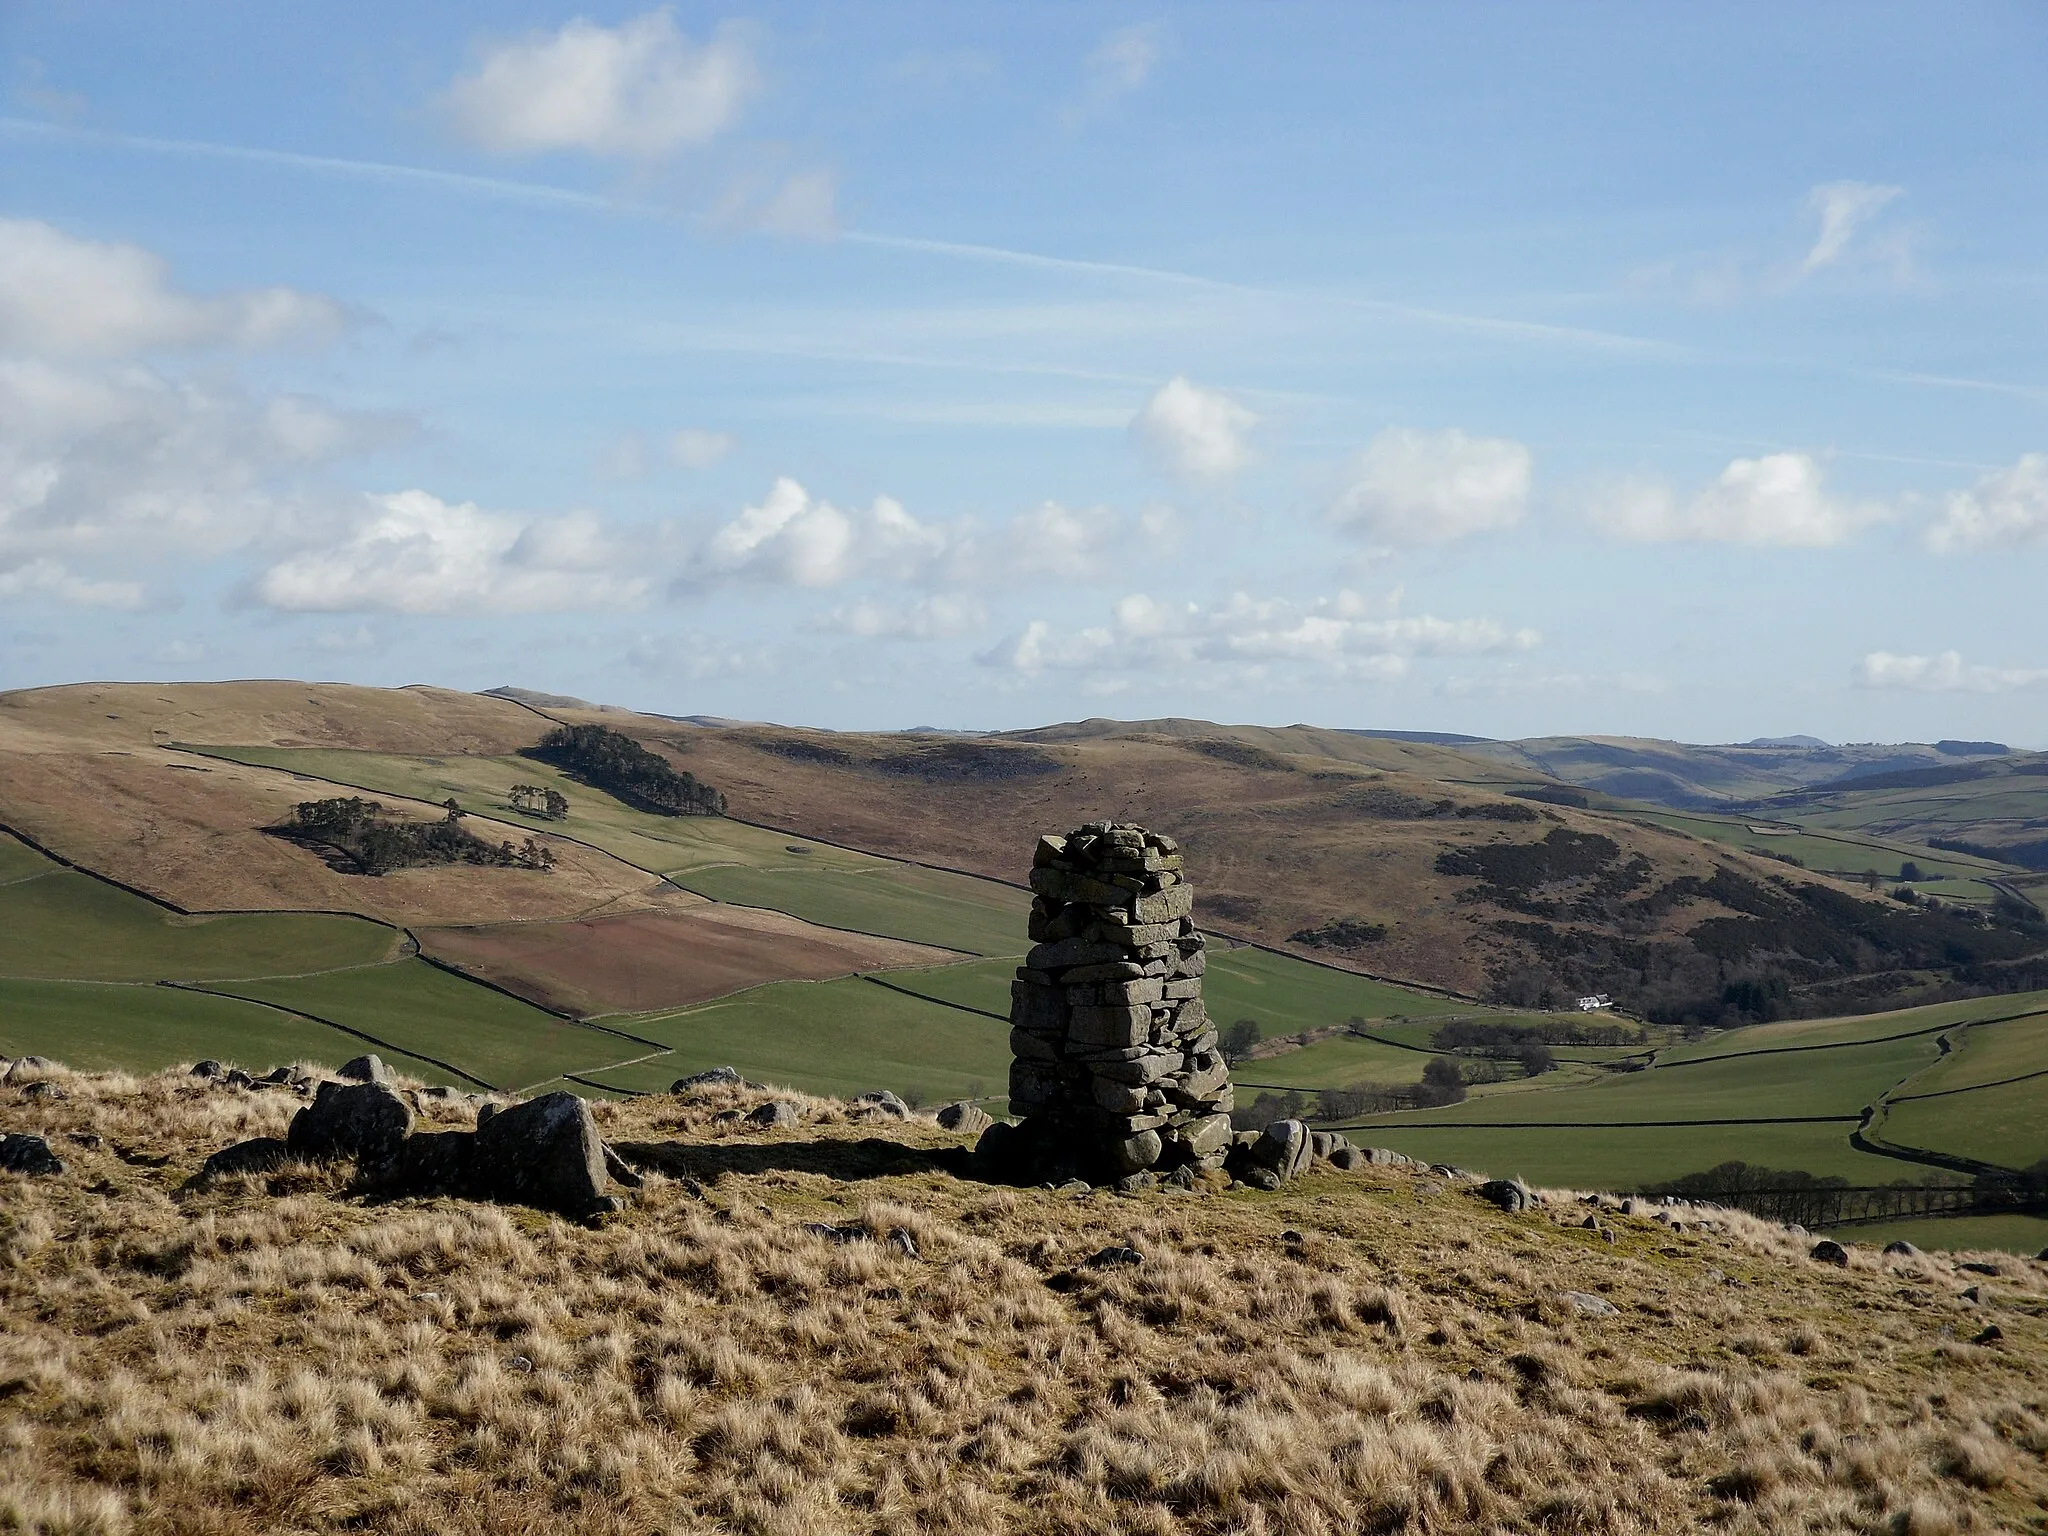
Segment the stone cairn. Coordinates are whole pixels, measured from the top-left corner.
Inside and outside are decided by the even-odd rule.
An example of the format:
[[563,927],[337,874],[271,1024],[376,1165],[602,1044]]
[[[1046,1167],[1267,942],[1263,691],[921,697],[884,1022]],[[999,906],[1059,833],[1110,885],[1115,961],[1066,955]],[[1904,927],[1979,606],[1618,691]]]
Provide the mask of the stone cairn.
[[1203,1002],[1204,940],[1193,924],[1193,893],[1175,840],[1127,823],[1094,822],[1065,835],[1040,838],[1030,881],[1035,897],[1027,930],[1035,945],[1012,985],[1010,1110],[1022,1123],[996,1129],[991,1153],[1013,1176],[1035,1181],[1077,1177],[1101,1183],[1150,1172],[1221,1167],[1232,1144],[1233,1087]]

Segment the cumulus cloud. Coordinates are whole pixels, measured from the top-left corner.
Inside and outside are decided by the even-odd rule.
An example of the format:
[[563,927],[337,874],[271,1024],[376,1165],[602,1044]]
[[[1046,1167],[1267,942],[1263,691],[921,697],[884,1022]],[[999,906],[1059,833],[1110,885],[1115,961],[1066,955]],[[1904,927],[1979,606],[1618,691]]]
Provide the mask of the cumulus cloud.
[[34,559],[9,569],[0,569],[0,597],[19,599],[41,597],[67,604],[132,610],[143,606],[144,596],[141,584],[128,581],[93,581],[75,575],[61,563],[47,559]]
[[444,102],[457,132],[482,148],[502,154],[523,154],[572,149],[599,155],[649,159],[709,141],[732,123],[760,82],[757,67],[740,29],[730,22],[716,29],[705,44],[692,43],[665,6],[608,28],[579,16],[555,32],[538,31],[486,48],[475,69],[450,86]]
[[415,614],[497,614],[631,607],[644,602],[654,584],[637,552],[619,546],[589,511],[550,520],[484,511],[473,503],[451,504],[421,489],[365,497],[362,513],[340,539],[295,554],[267,568],[254,585],[259,601],[282,610],[334,612],[385,611]]
[[1200,387],[1178,376],[1158,390],[1130,424],[1133,438],[1169,473],[1191,480],[1216,480],[1232,475],[1249,463],[1250,453],[1246,436],[1259,418],[1222,392]]
[[289,486],[295,475],[355,449],[386,441],[406,430],[403,422],[342,412],[303,395],[253,399],[229,387],[173,381],[135,363],[102,368],[0,357],[0,570],[37,560],[124,564],[176,554],[216,555],[289,530],[302,515]]
[[1161,57],[1166,39],[1165,24],[1155,21],[1118,29],[1105,36],[1084,60],[1084,83],[1081,97],[1065,113],[1068,128],[1078,128],[1089,119],[1105,111],[1118,100],[1142,88],[1148,82]]
[[250,348],[331,336],[343,328],[348,316],[333,300],[280,287],[200,297],[174,288],[162,258],[135,245],[77,239],[40,220],[0,218],[0,349],[47,358],[128,356],[148,350],[222,344]]
[[678,463],[690,469],[703,469],[711,467],[727,456],[737,443],[732,433],[693,428],[684,428],[673,433],[669,440],[669,454]]
[[1532,460],[1527,447],[1513,440],[1472,437],[1456,428],[1433,433],[1395,427],[1382,432],[1349,464],[1344,485],[1328,510],[1333,522],[1381,543],[1402,546],[1438,544],[1515,525],[1524,515],[1530,487]]
[[980,628],[986,619],[981,603],[966,595],[940,594],[895,605],[870,599],[826,612],[810,627],[868,638],[916,639],[953,638]]
[[1820,548],[1841,545],[1865,528],[1891,516],[1882,504],[1845,502],[1825,494],[1820,466],[1805,453],[1782,453],[1732,461],[1712,484],[1684,502],[1666,484],[1650,481],[1623,482],[1596,496],[1589,510],[1594,525],[1612,536],[1642,542],[1703,541],[1762,546]]
[[1994,693],[2048,687],[2048,669],[2002,668],[1979,664],[1966,664],[1958,651],[1949,650],[1930,655],[1909,655],[1878,651],[1867,654],[1855,670],[1858,685],[1871,688],[1940,692]]
[[2015,548],[2048,542],[2048,454],[2023,454],[2015,465],[1985,478],[1970,490],[1952,493],[1945,499],[1940,518],[1926,531],[1926,542],[1935,552],[1945,554],[1981,549]]
[[1042,576],[1060,580],[1088,580],[1104,574],[1121,527],[1117,518],[1106,508],[1075,510],[1050,501],[1013,519],[1005,530],[1002,542],[1006,546],[999,567],[984,574],[1000,579],[1028,576]]
[[1819,222],[1816,235],[1799,268],[1802,276],[1841,261],[1859,230],[1904,191],[1899,187],[1844,180],[1815,186],[1808,194],[1807,207]]
[[696,561],[701,572],[817,588],[835,586],[861,575],[915,579],[947,552],[953,540],[946,528],[918,521],[891,497],[879,496],[868,509],[843,510],[808,493],[796,480],[777,478],[766,498],[714,532]]
[[1304,664],[1341,676],[1385,679],[1403,675],[1414,657],[1516,653],[1535,648],[1542,636],[1531,628],[1512,629],[1491,619],[1450,620],[1401,614],[1399,592],[1377,602],[1348,590],[1312,600],[1260,599],[1241,593],[1213,606],[1165,603],[1139,592],[1115,603],[1109,624],[1063,633],[1044,620],[1035,620],[979,658],[984,664],[1027,673],[1046,671],[1150,671],[1224,667],[1262,671],[1273,665]]

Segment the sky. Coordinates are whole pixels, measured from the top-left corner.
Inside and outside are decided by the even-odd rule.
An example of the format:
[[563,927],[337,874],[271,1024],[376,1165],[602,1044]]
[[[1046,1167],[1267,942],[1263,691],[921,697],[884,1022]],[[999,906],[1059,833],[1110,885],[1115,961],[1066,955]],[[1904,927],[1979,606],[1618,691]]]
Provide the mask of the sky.
[[276,677],[481,688],[507,683],[647,709],[847,728],[1011,728],[1098,715],[1535,735],[1597,732],[1715,742],[1803,732],[1836,741],[2048,738],[2048,6],[1176,4],[626,6],[0,2],[0,689],[84,680]]

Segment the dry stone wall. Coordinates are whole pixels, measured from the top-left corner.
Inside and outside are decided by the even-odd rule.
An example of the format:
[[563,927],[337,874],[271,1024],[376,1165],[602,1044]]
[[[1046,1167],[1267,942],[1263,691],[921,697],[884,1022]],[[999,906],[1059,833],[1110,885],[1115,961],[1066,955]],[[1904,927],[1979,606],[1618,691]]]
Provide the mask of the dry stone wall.
[[1193,891],[1175,840],[1127,823],[1095,822],[1061,836],[1041,837],[1034,858],[1029,936],[1035,943],[1012,985],[1010,1109],[1022,1122],[1001,1138],[1003,1159],[1026,1177],[1103,1180],[1180,1167],[1220,1167],[1231,1144],[1232,1083],[1202,999],[1205,941],[1194,925]]

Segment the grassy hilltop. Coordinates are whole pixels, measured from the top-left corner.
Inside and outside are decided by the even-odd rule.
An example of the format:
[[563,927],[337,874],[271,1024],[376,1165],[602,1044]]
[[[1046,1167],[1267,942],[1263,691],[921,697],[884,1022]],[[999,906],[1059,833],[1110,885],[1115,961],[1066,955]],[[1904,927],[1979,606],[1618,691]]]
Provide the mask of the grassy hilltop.
[[[648,1177],[628,1209],[590,1230],[522,1210],[439,1200],[363,1201],[344,1163],[186,1186],[203,1156],[236,1137],[281,1131],[292,1096],[166,1076],[57,1074],[0,1088],[0,1114],[47,1135],[73,1166],[66,1176],[5,1182],[0,1209],[0,1529],[77,1533],[824,1532],[1953,1532],[2040,1531],[2048,1492],[2048,1267],[1998,1255],[1885,1257],[1861,1246],[1840,1269],[1807,1258],[1807,1241],[1739,1215],[1589,1206],[1568,1195],[1510,1217],[1424,1167],[1313,1175],[1278,1192],[1061,1195],[984,1186],[950,1172],[959,1143],[926,1121],[857,1124],[845,1103],[803,1098],[797,1127],[766,1133],[718,1118],[760,1097],[732,1089],[599,1105],[604,1132]],[[467,1125],[473,1109],[428,1100],[439,1126]],[[1090,1266],[1102,1248],[1129,1246],[1140,1262]]]

